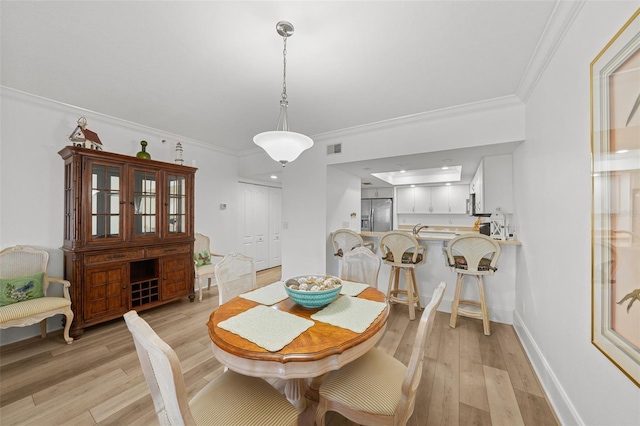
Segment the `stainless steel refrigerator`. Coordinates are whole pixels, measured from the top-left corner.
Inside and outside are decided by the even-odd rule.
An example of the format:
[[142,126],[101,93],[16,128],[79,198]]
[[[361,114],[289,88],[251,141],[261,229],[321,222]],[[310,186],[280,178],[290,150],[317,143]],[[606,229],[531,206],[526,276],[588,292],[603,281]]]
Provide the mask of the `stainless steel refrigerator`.
[[378,232],[385,232],[393,229],[392,216],[392,206],[393,202],[391,198],[387,198],[383,199],[361,199],[361,231]]

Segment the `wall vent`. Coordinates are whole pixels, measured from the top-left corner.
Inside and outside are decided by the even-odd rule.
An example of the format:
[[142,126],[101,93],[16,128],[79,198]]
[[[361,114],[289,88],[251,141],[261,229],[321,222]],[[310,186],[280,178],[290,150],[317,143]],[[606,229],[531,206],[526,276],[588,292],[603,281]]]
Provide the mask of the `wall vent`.
[[339,143],[337,144],[328,145],[327,148],[327,155],[334,154],[338,154],[342,152],[341,149],[341,143]]

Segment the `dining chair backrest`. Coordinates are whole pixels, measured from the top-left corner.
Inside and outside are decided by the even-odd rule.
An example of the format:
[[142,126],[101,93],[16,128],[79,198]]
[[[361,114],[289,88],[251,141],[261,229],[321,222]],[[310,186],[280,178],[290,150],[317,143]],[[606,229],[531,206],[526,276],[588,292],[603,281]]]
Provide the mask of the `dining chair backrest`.
[[404,413],[403,418],[408,419],[413,411],[417,392],[423,369],[424,355],[428,339],[432,331],[437,310],[443,298],[446,287],[446,282],[441,282],[435,290],[429,303],[424,310],[421,316],[420,321],[414,342],[409,362],[407,366],[407,372],[402,385],[402,396],[396,410],[396,418],[400,413]]
[[222,373],[208,382],[189,401],[179,359],[173,349],[158,336],[144,319],[140,318],[135,310],[131,310],[124,315],[125,322],[132,335],[143,373],[149,387],[156,412],[160,425],[250,425],[297,426],[298,412],[273,386],[261,378],[246,376],[229,370]]
[[358,247],[345,253],[342,260],[340,278],[344,280],[365,283],[377,288],[377,284],[381,261],[379,257],[366,247]]
[[219,306],[231,299],[241,294],[251,290],[257,288],[256,269],[255,263],[253,259],[241,254],[233,253],[224,257],[222,261],[215,265],[215,275],[219,290]]
[[196,424],[190,409],[179,359],[171,347],[162,340],[153,330],[146,321],[139,317],[136,311],[129,311],[124,316],[125,322],[132,335],[143,373],[149,387],[155,408],[160,424],[167,425],[173,425]]
[[496,265],[501,252],[500,246],[494,239],[482,234],[465,234],[457,237],[451,240],[446,248],[446,250],[449,265],[455,272],[464,274],[477,275],[484,275],[493,274],[497,269]]

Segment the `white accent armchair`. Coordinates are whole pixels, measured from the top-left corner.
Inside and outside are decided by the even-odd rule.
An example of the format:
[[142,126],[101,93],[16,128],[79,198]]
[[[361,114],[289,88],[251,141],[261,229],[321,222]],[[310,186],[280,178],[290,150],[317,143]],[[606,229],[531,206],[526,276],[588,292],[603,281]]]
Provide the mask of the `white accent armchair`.
[[[69,293],[70,282],[64,279],[47,276],[47,269],[49,255],[46,251],[24,246],[13,246],[0,251],[0,299],[4,303],[0,308],[0,329],[28,326],[40,322],[41,326],[41,338],[46,337],[46,319],[55,315],[62,314],[67,318],[64,328],[64,339],[69,344],[74,340],[68,335],[74,315],[71,309],[71,301]],[[62,285],[63,297],[48,296],[49,283],[56,283]]]
[[199,301],[202,301],[203,279],[208,279],[208,284],[207,288],[209,291],[214,275],[214,265],[211,260],[212,257],[216,257],[223,258],[224,256],[220,254],[212,253],[210,250],[210,238],[207,236],[199,233],[195,233],[194,254],[195,281],[198,285],[199,291]]

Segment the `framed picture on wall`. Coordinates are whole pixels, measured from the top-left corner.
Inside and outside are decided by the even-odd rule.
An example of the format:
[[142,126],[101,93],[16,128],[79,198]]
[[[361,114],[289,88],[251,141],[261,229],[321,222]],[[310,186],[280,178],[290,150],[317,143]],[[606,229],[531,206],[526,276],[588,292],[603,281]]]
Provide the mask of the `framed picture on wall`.
[[592,343],[639,387],[640,385],[640,8],[604,48],[591,64],[591,133],[592,179]]

